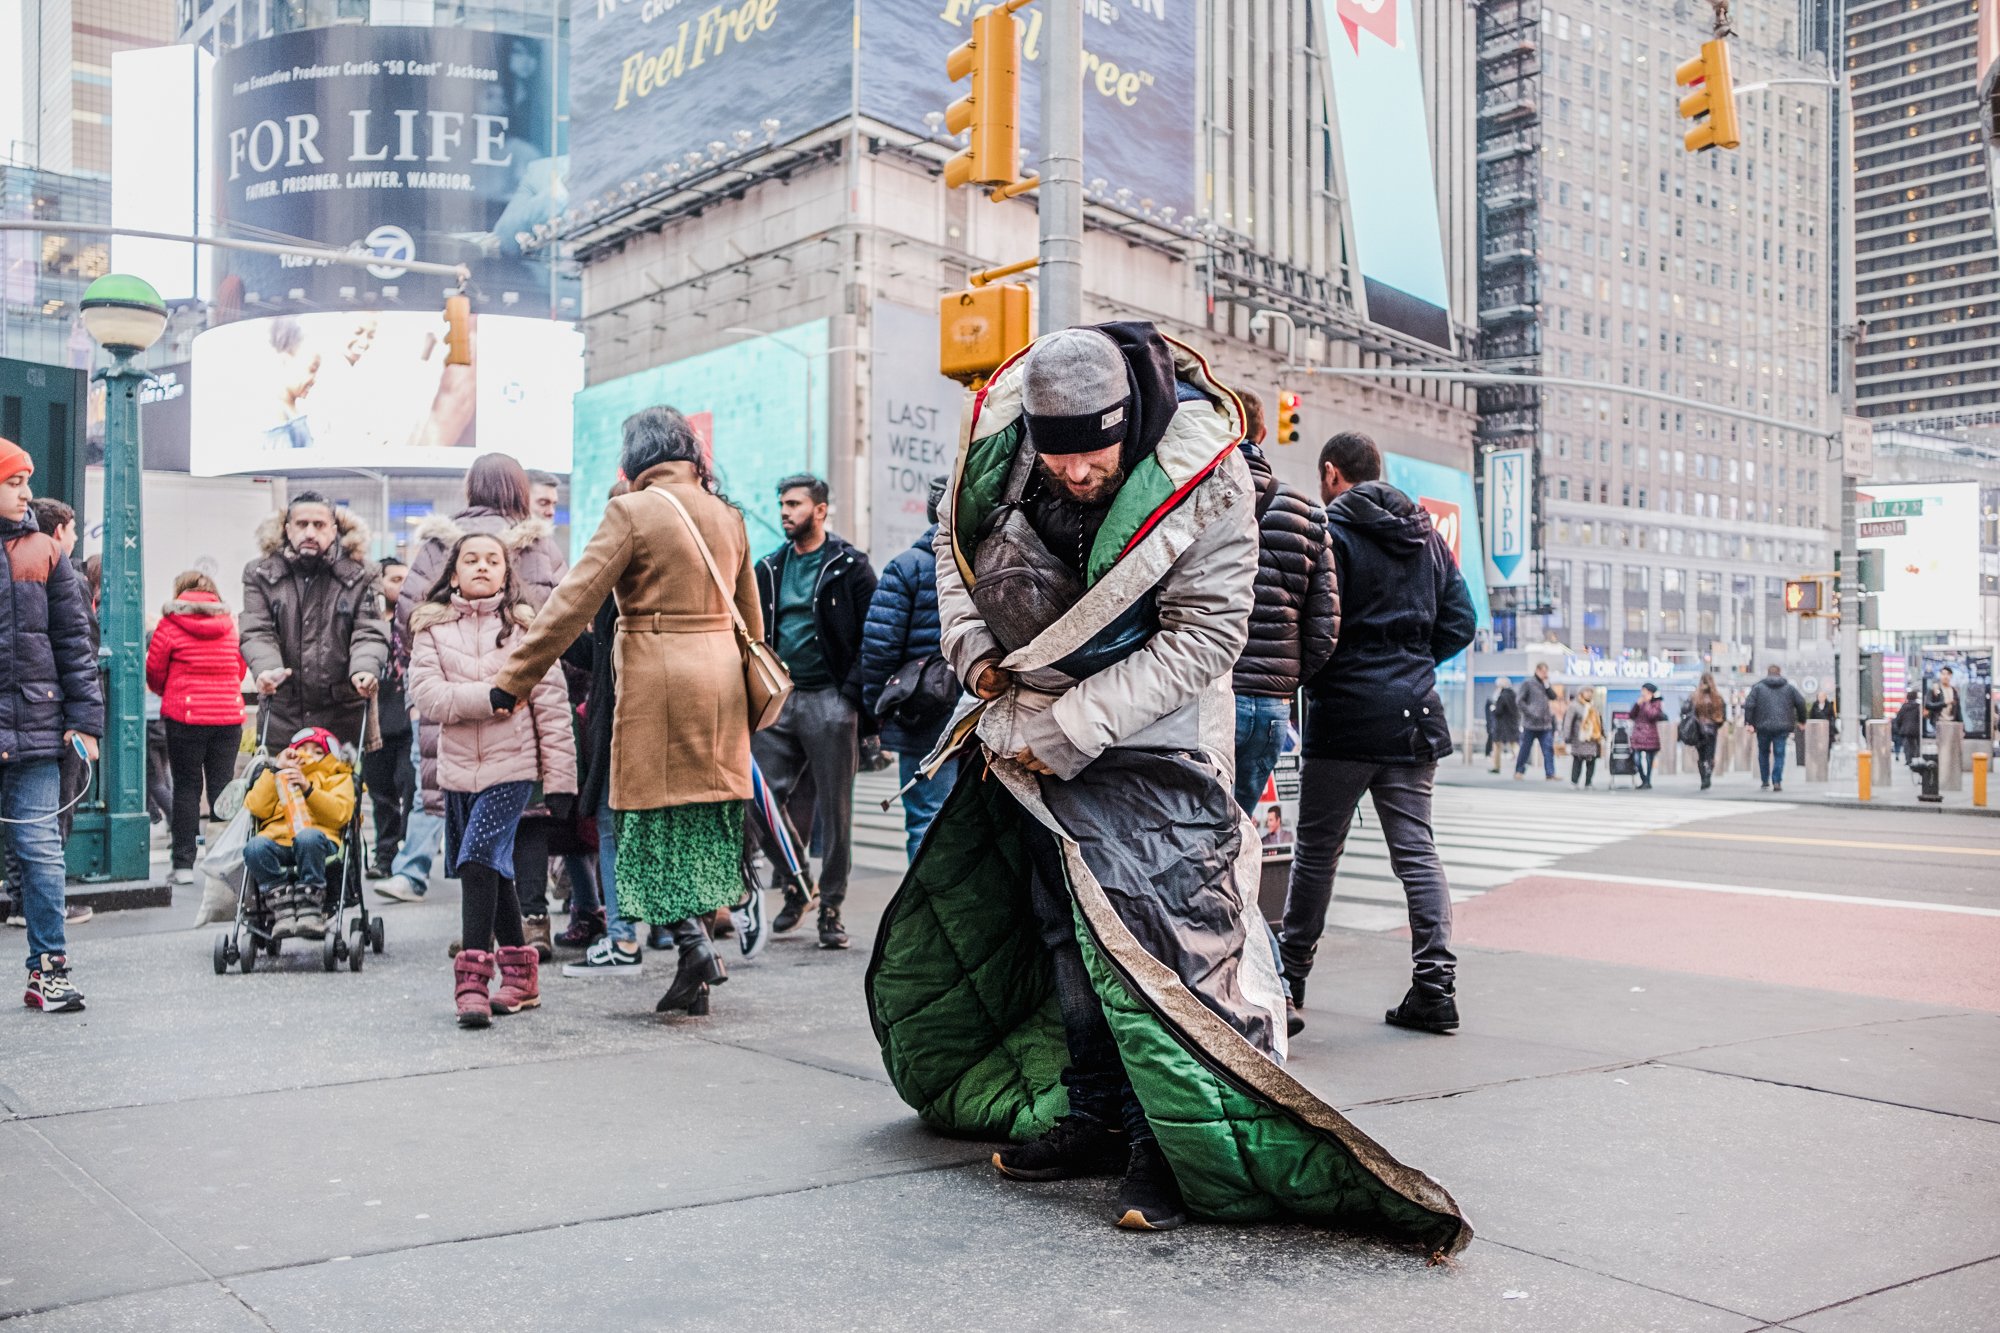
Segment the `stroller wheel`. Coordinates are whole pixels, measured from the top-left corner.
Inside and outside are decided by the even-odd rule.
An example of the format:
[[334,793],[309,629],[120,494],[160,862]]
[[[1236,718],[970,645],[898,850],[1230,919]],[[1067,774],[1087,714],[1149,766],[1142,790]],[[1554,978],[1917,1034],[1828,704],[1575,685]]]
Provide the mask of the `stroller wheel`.
[[369,943],[374,953],[378,955],[383,953],[385,945],[383,918],[377,914],[370,919]]
[[246,975],[252,973],[255,969],[259,951],[256,940],[252,937],[248,942],[247,947],[236,948],[232,945],[232,951],[239,954],[239,964],[241,972]]
[[357,940],[350,949],[346,951],[349,971],[355,973],[362,971],[367,949],[365,940]]
[[214,972],[218,975],[225,975],[231,962],[230,956],[230,936],[226,933],[217,933],[212,951]]
[[329,931],[323,939],[321,948],[323,969],[328,972],[337,971],[341,941],[337,932]]

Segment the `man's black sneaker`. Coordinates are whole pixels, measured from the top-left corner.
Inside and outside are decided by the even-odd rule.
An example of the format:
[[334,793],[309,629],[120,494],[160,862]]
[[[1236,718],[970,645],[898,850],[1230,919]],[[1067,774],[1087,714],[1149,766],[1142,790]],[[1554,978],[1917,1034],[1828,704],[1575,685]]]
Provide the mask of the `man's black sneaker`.
[[820,910],[818,924],[818,940],[820,949],[849,949],[850,941],[843,925],[839,908],[823,906]]
[[39,960],[39,965],[30,971],[23,999],[24,1005],[47,1012],[75,1012],[85,1009],[84,995],[70,982],[66,957],[58,954],[42,954]]
[[1000,1173],[1016,1180],[1043,1181],[1110,1175],[1119,1170],[1128,1158],[1126,1136],[1096,1121],[1065,1115],[1038,1139],[997,1151],[990,1160]]
[[1188,1220],[1183,1200],[1171,1167],[1154,1141],[1133,1145],[1117,1198],[1117,1225],[1124,1229],[1162,1231],[1178,1228]]
[[1783,788],[1781,782],[1773,782],[1771,789],[1775,792],[1782,792]]
[[1413,984],[1397,1008],[1385,1012],[1385,1022],[1398,1027],[1441,1034],[1452,1032],[1460,1025],[1453,995]]
[[785,933],[797,927],[806,914],[813,906],[816,899],[810,896],[802,897],[787,893],[783,907],[771,924],[772,932],[780,934]]
[[1299,1012],[1294,1001],[1287,995],[1286,1002],[1286,1021],[1288,1037],[1295,1037],[1301,1033],[1306,1024]]
[[1303,1029],[1306,1023],[1299,1013],[1304,1001],[1304,978],[1281,973],[1281,979],[1286,991],[1286,1012],[1288,1036],[1297,1036]]

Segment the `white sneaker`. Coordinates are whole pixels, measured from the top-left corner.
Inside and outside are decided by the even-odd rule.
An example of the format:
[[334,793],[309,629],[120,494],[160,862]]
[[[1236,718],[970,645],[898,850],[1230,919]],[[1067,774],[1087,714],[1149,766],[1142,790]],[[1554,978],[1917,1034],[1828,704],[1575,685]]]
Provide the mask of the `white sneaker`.
[[374,882],[373,887],[378,896],[398,901],[409,902],[422,901],[425,895],[424,888],[405,875],[393,875],[388,878]]
[[591,946],[581,961],[565,963],[561,971],[565,977],[634,976],[641,974],[643,966],[642,955],[636,946],[629,951],[615,945],[609,937],[604,937]]
[[171,881],[174,886],[181,887],[193,885],[195,881],[194,872],[190,869],[174,869],[171,876]]

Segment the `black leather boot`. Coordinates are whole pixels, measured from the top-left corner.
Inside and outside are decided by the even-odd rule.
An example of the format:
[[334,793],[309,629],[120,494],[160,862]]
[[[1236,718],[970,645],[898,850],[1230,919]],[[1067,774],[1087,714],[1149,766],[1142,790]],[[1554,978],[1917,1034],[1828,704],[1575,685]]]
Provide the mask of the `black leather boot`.
[[691,1016],[705,1015],[709,1009],[709,987],[728,980],[724,964],[713,948],[703,922],[698,918],[687,918],[671,924],[669,928],[679,950],[678,967],[673,981],[656,1005],[656,1012],[685,1011]]

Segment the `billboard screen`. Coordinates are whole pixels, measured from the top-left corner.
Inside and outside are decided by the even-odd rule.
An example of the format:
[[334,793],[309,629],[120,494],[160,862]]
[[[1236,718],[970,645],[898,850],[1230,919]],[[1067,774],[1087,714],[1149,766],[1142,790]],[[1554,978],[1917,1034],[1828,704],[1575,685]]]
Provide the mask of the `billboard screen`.
[[[1102,178],[1109,193],[1128,189],[1134,210],[1145,200],[1190,216],[1196,208],[1197,0],[1108,0],[1086,7],[1084,39],[1085,181]],[[946,78],[946,56],[968,38],[974,12],[988,7],[984,0],[941,0],[920,5],[904,0],[861,0],[862,112],[913,133],[926,135],[925,113],[940,112],[965,92]],[[1034,160],[1040,153],[1041,75],[1046,63],[1043,9],[1033,5],[1016,15],[1021,28],[1021,147]]]
[[962,414],[968,398],[966,389],[936,371],[940,321],[936,310],[919,310],[878,299],[872,306],[870,349],[871,378],[870,413],[866,447],[870,460],[870,520],[866,546],[878,567],[914,542],[928,528],[927,501],[932,479],[950,474],[955,462]]
[[[211,158],[203,147],[212,140],[212,54],[192,45],[116,51],[112,53],[112,121],[111,221],[117,227],[184,235],[204,234],[212,204]],[[211,290],[213,250],[184,243],[129,236],[111,237],[112,270],[145,278],[167,301],[206,299]]]
[[1385,479],[1412,499],[1429,515],[1464,573],[1480,628],[1491,628],[1490,606],[1485,579],[1481,575],[1485,561],[1472,476],[1466,472],[1394,453],[1384,453]]
[[[571,529],[573,550],[580,552],[600,520],[609,490],[618,475],[623,420],[637,411],[653,405],[672,406],[686,414],[707,443],[720,487],[744,512],[753,553],[760,555],[781,544],[774,485],[783,477],[802,470],[827,475],[829,323],[823,318],[585,388],[576,396],[574,466],[571,477]],[[858,539],[842,506],[846,497],[834,495],[831,525],[845,537]]]
[[328,312],[240,321],[207,330],[194,341],[192,372],[215,390],[192,396],[190,470],[204,476],[362,467],[379,470],[461,470],[480,451],[506,451],[534,470],[569,471],[573,396],[583,383],[582,334],[567,324],[540,319],[486,315],[474,317],[474,365],[446,366],[442,319],[431,313],[413,312]]
[[237,48],[218,57],[214,75],[215,234],[241,238],[296,237],[336,248],[363,246],[382,260],[368,268],[224,251],[216,253],[217,304],[224,310],[409,304],[435,307],[446,279],[410,276],[397,259],[472,265],[474,308],[547,312],[550,292],[549,264],[524,258],[514,238],[559,209],[552,63],[547,40],[451,28],[342,26],[288,33]]
[[1413,0],[1323,0],[1329,63],[1344,174],[1346,202],[1353,221],[1353,239],[1370,321],[1441,347],[1452,346],[1438,193],[1434,174]]
[[578,201],[593,199],[671,163],[682,165],[686,153],[765,142],[770,136],[763,122],[777,120],[776,137],[792,139],[846,115],[852,106],[854,0],[574,0],[570,29],[571,196]]
[[1878,597],[1879,627],[1884,632],[1974,631],[1981,626],[1979,574],[1979,485],[1976,481],[1945,483],[1865,484],[1858,495],[1858,547],[1883,551],[1883,586]]

